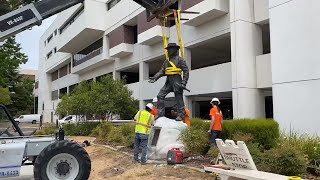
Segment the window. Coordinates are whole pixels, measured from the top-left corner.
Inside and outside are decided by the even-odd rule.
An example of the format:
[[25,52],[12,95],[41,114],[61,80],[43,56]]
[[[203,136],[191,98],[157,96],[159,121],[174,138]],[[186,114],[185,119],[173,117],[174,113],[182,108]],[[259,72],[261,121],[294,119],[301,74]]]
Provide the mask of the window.
[[51,74],[52,78],[52,81],[54,81],[58,79],[59,77],[59,75],[58,70],[56,71]]
[[48,60],[52,55],[52,51],[51,51],[47,54],[46,58],[47,57]]
[[35,84],[35,89],[38,89],[39,85],[39,81],[36,81]]
[[55,46],[54,51],[55,54],[57,52],[57,48]]
[[59,98],[58,94],[58,90],[54,90],[56,91],[52,91],[52,100],[57,100]]
[[133,30],[134,42],[132,43],[136,44],[138,41],[138,30],[137,26],[133,26],[132,29]]
[[48,43],[52,40],[53,36],[53,34],[52,34],[48,37],[47,41]]
[[46,40],[44,43],[45,47],[47,43],[47,42]]
[[71,63],[69,63],[68,66],[68,74],[71,74]]
[[122,0],[111,0],[111,1],[107,3],[107,10],[109,10],[113,7]]
[[68,73],[68,65],[65,66],[59,69],[59,78],[66,76]]
[[60,99],[64,96],[63,95],[67,94],[67,87],[60,89],[59,92],[59,97]]
[[61,34],[75,21],[84,11],[84,6],[82,6],[68,21],[59,28],[59,33]]
[[74,91],[78,84],[74,84],[74,85],[69,86],[69,94],[70,94]]
[[55,37],[57,34],[57,28],[54,32]]

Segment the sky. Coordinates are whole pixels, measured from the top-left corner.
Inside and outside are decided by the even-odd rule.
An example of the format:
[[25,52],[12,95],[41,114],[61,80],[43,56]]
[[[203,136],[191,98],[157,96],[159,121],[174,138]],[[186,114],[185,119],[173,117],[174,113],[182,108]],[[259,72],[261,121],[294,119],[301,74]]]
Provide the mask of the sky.
[[35,26],[30,30],[26,30],[16,35],[16,41],[21,44],[22,50],[28,57],[28,62],[25,64],[20,65],[21,70],[22,69],[29,69],[36,70],[38,69],[39,57],[39,42],[40,38],[42,35],[52,23],[55,20],[56,16],[53,16],[43,21],[41,26]]

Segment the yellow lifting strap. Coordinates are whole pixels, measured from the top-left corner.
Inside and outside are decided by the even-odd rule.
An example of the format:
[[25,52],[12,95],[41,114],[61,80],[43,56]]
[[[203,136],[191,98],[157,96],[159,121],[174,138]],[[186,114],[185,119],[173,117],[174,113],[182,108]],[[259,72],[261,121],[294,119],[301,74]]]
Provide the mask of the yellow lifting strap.
[[[173,13],[169,13],[164,16],[163,21],[162,32],[163,30],[163,42],[165,53],[166,58],[172,67],[170,67],[166,68],[165,74],[168,75],[181,75],[182,73],[182,69],[176,67],[174,63],[171,61],[170,61],[167,49],[166,48],[168,45],[168,38],[166,30],[167,19],[168,19],[167,17]],[[181,56],[184,60],[184,48],[181,33],[181,14],[180,10],[173,10],[173,12],[175,20],[177,33],[180,49]]]
[[178,38],[179,45],[180,47],[181,56],[184,60],[184,54],[185,56],[184,49],[184,45],[182,40],[181,29],[181,11],[179,10],[174,10],[173,13],[174,11],[174,15],[176,27]]

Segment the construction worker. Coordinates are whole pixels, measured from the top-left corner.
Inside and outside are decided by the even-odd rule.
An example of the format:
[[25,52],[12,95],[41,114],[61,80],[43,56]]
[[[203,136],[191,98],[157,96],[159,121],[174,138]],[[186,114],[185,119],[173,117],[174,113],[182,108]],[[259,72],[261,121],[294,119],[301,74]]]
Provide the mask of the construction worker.
[[[134,118],[136,122],[135,131],[134,158],[134,162],[141,162],[142,165],[146,164],[147,158],[147,147],[149,135],[151,131],[151,127],[153,123],[154,119],[154,117],[151,113],[154,104],[148,103],[143,111],[138,111]],[[142,148],[142,152],[141,161],[139,161],[139,151],[140,145]]]
[[219,107],[220,102],[218,98],[213,98],[210,103],[211,103],[212,107],[210,111],[209,115],[211,119],[211,122],[210,127],[208,133],[210,133],[210,146],[216,146],[216,141],[214,140],[221,137],[222,127],[223,116],[222,112]]
[[157,104],[158,100],[156,96],[154,99],[153,97],[152,103],[154,107],[153,108],[151,114],[154,115],[155,119],[159,118],[158,117],[158,113]]
[[40,116],[39,130],[42,130],[43,122],[43,112]]
[[[185,125],[186,123],[189,128],[191,124],[191,122],[190,118],[191,118],[190,110],[187,108],[185,108],[185,114],[183,123],[184,121]],[[171,113],[172,117],[175,118],[177,117],[177,105],[176,105],[172,108]]]
[[[187,65],[185,61],[179,55],[179,50],[180,46],[175,43],[169,43],[166,48],[168,52],[169,56],[169,60],[165,60],[162,67],[157,74],[150,78],[149,82],[152,83],[156,82],[160,78],[164,76],[168,76],[167,77],[165,84],[157,96],[158,100],[158,113],[159,117],[165,117],[165,103],[164,105],[165,98],[170,92],[174,92],[176,101],[178,106],[177,109],[178,114],[176,120],[177,121],[183,121],[185,112],[184,108],[183,91],[187,89],[186,87],[189,77],[189,70]],[[181,76],[183,72],[183,79]]]

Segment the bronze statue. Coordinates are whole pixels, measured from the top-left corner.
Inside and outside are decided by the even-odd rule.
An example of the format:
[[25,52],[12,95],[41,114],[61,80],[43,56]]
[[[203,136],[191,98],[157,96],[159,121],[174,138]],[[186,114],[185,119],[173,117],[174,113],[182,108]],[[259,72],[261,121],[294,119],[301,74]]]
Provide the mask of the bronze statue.
[[[185,108],[184,110],[183,90],[187,90],[186,85],[189,78],[189,70],[187,65],[185,61],[179,55],[179,48],[180,48],[177,44],[173,43],[169,43],[166,49],[167,49],[169,56],[169,60],[165,60],[161,68],[157,74],[150,78],[149,83],[153,83],[163,76],[167,76],[166,83],[160,91],[157,97],[158,99],[158,117],[165,117],[165,109],[164,102],[166,95],[170,93],[170,92],[174,92],[177,103],[177,109],[178,113],[176,121],[182,121],[184,118]],[[181,75],[183,71],[183,79]]]

